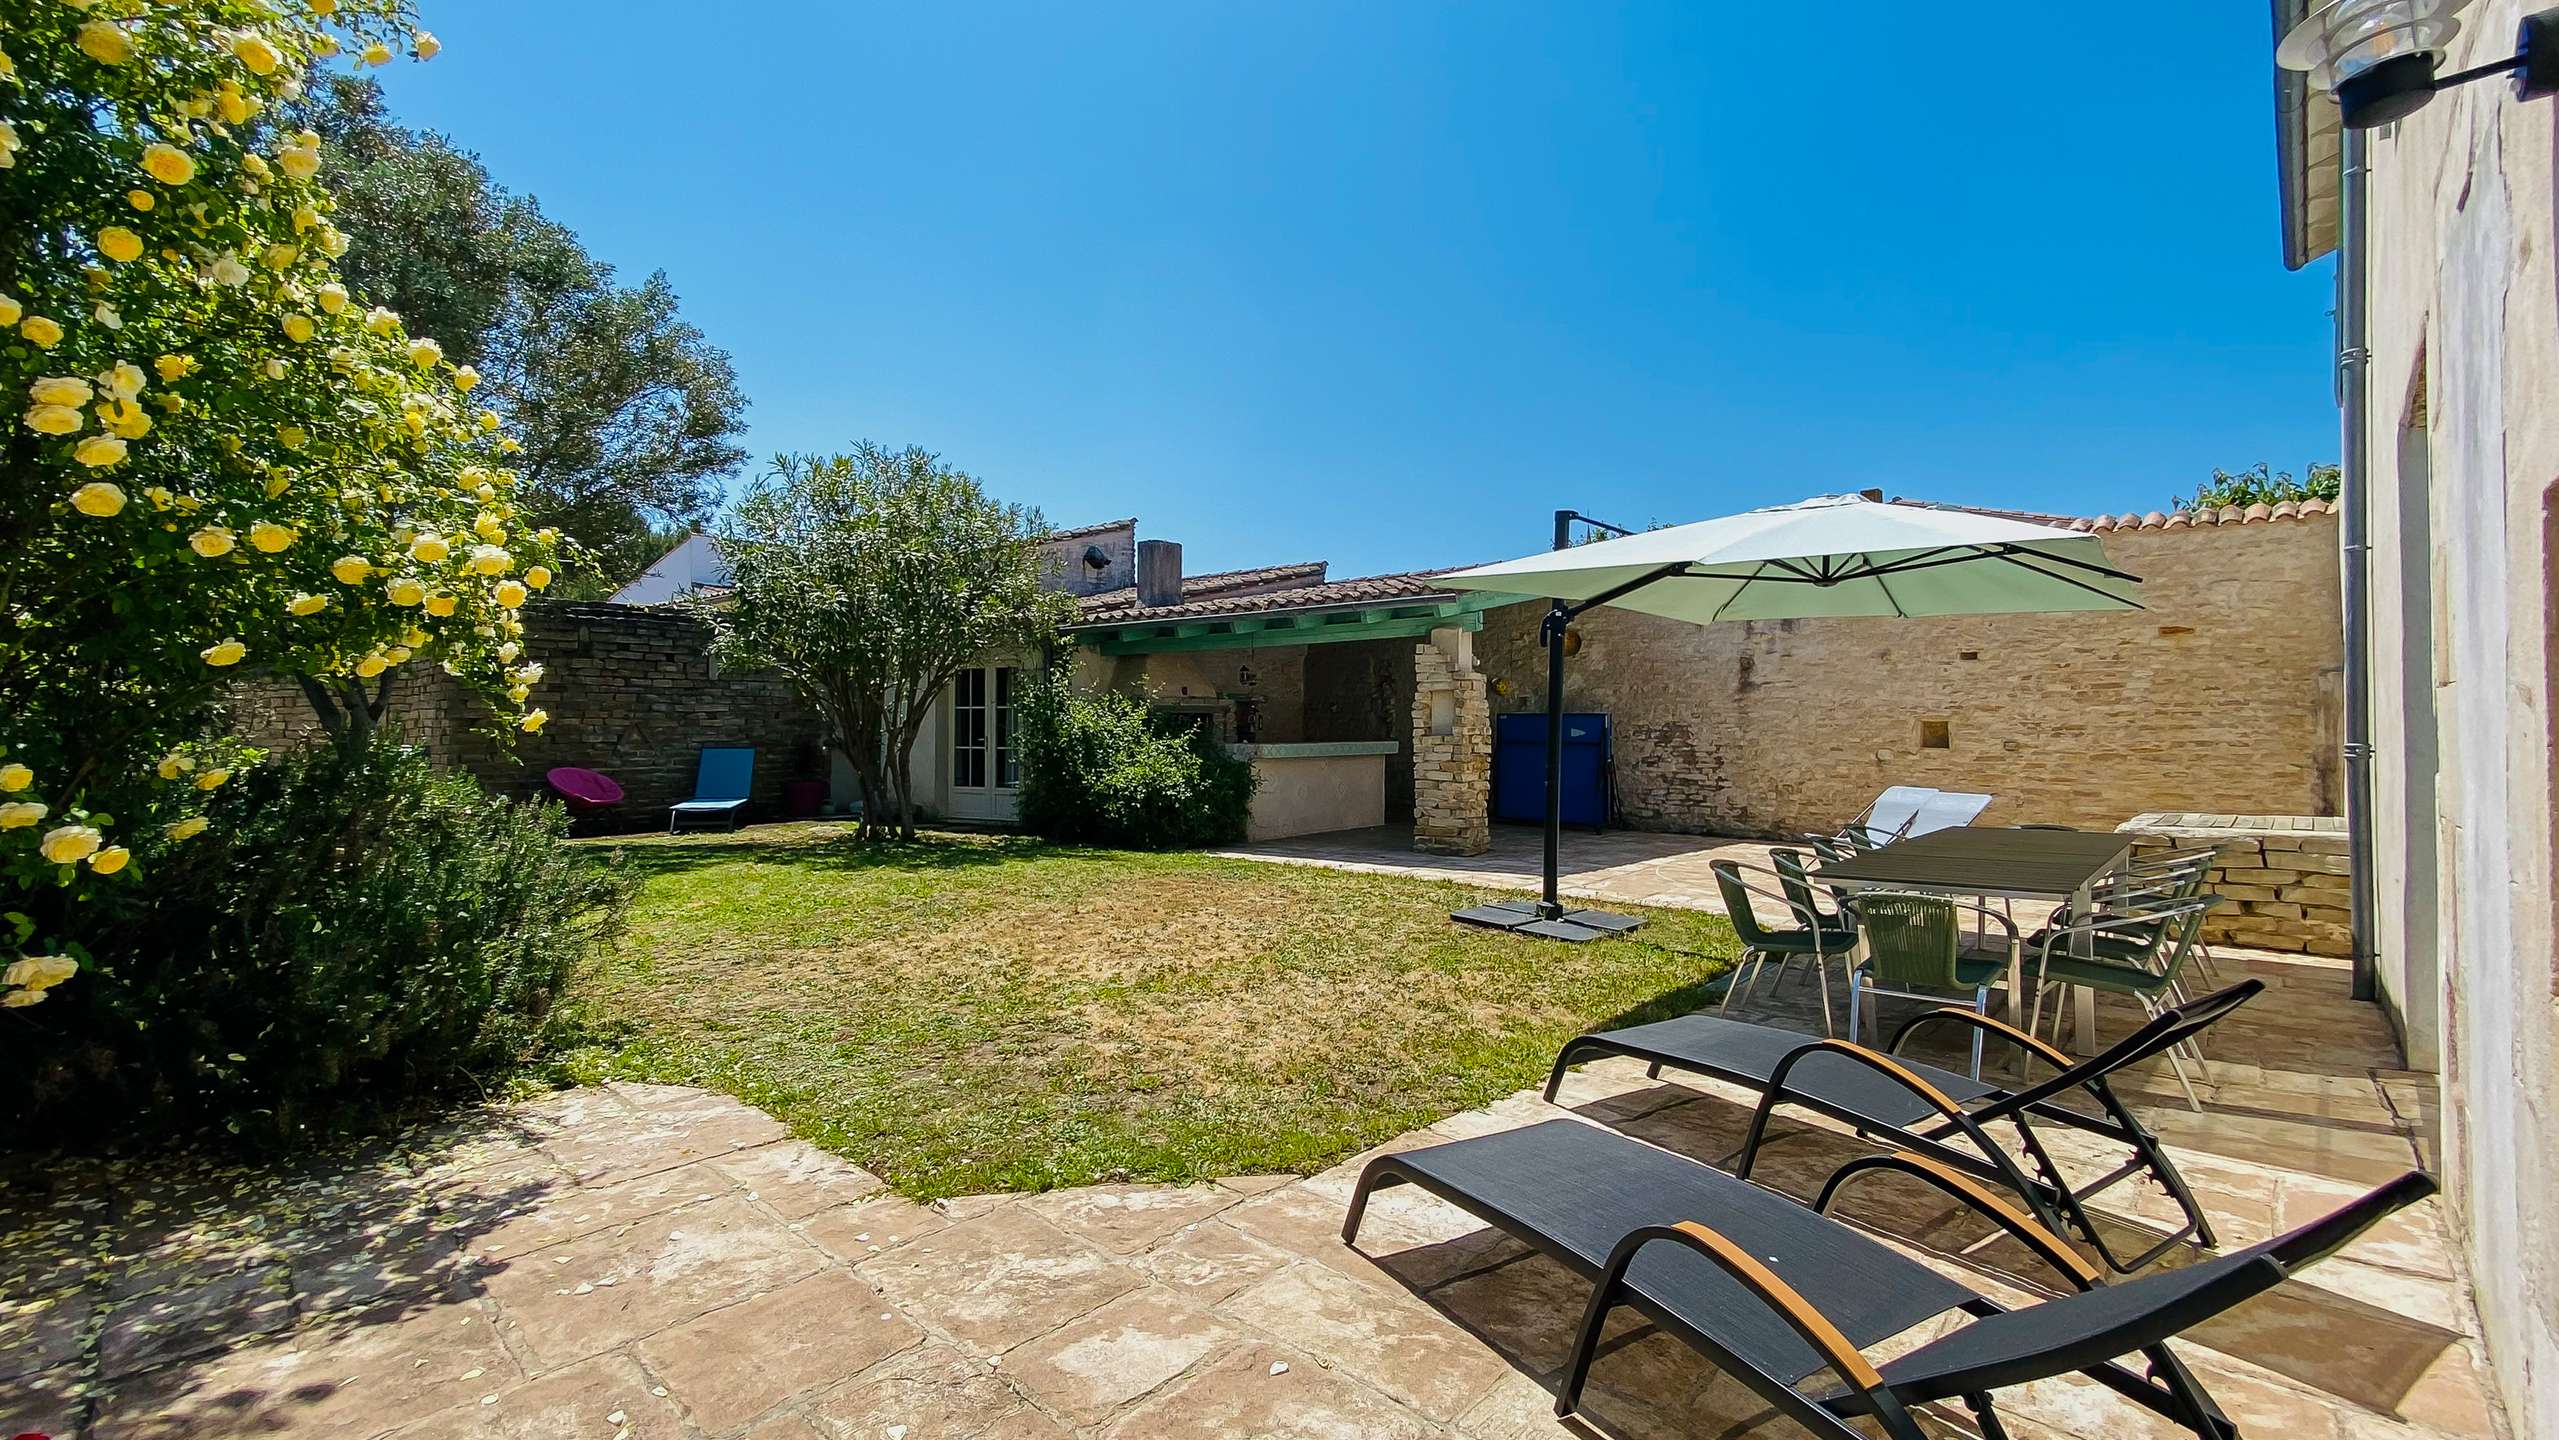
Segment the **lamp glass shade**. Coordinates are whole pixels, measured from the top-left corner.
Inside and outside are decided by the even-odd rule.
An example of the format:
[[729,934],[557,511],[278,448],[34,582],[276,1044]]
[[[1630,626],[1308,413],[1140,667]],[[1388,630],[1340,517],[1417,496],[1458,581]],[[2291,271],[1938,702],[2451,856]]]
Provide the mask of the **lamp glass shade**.
[[2339,83],[2386,61],[2417,54],[2440,54],[2459,32],[2460,23],[2453,15],[2470,0],[2332,0],[2297,24],[2278,46],[2276,59],[2285,68],[2306,72],[2321,90],[2334,90]]

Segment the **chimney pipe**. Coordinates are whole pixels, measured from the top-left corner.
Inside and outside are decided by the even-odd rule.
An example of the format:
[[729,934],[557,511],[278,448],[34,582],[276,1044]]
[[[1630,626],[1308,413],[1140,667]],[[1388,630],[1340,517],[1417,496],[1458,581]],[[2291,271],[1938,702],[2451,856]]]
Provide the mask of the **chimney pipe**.
[[1143,540],[1136,547],[1135,583],[1139,605],[1150,608],[1177,605],[1183,601],[1182,547],[1179,543],[1161,540]]

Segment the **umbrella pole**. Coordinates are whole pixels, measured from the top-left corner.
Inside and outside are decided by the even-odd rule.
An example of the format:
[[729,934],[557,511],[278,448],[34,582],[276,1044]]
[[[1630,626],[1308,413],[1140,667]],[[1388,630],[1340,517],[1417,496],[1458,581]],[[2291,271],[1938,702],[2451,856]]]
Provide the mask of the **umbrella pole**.
[[1559,894],[1562,764],[1564,729],[1566,635],[1572,610],[1560,599],[1554,602],[1545,621],[1548,652],[1545,800],[1543,847],[1543,885],[1538,917],[1550,920],[1560,918],[1564,913]]

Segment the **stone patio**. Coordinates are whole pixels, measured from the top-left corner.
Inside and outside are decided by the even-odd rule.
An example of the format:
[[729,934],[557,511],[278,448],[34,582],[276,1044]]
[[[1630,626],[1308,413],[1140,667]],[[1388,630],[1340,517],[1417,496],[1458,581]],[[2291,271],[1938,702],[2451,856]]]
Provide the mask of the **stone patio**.
[[[1596,833],[1567,829],[1559,853],[1559,890],[1565,896],[1592,901],[1721,911],[1722,907],[1708,864],[1716,858],[1731,858],[1766,867],[1769,844],[1718,837],[1625,830]],[[1498,824],[1491,827],[1492,848],[1484,854],[1464,858],[1416,852],[1412,847],[1412,830],[1405,826],[1385,826],[1265,841],[1215,853],[1232,857],[1446,881],[1494,889],[1536,891],[1542,884],[1542,830],[1534,825]]]
[[[72,1166],[10,1189],[0,1228],[0,1431],[125,1440],[247,1436],[933,1440],[937,1437],[1351,1437],[1771,1436],[1798,1433],[1666,1337],[1622,1320],[1594,1375],[1586,1425],[1553,1420],[1550,1391],[1582,1299],[1570,1275],[1415,1190],[1385,1192],[1353,1252],[1336,1238],[1357,1161],[1311,1176],[1238,1177],[1203,1187],[1117,1186],[916,1206],[735,1100],[698,1091],[618,1085],[480,1113],[380,1149],[295,1173]],[[2298,1223],[2413,1164],[2431,1126],[2428,1079],[2401,1074],[2377,1014],[2345,998],[2343,973],[2323,963],[2257,956],[2242,962],[2272,987],[2221,1036],[2204,1114],[2166,1103],[2148,1110],[2231,1243]],[[2196,1337],[2185,1353],[2249,1433],[2298,1440],[2492,1436],[2468,1303],[2430,1204]],[[1577,1075],[1558,1110],[1524,1094],[1398,1139],[1397,1149],[1574,1113],[1710,1159],[1730,1153],[1749,1111],[1733,1094],[1653,1082],[1615,1062]],[[1851,1215],[1984,1291],[2014,1300],[2046,1277],[1942,1204],[1880,1184]],[[2166,1428],[2085,1382],[2051,1382],[2002,1395],[2018,1440],[2165,1435]],[[1760,1176],[1800,1196],[1860,1144],[1805,1124],[1770,1149]],[[2111,1210],[2133,1229],[2161,1216],[2159,1196],[2123,1188]],[[1969,1434],[1960,1416],[1933,1416],[1938,1434]],[[1790,983],[1783,1002],[1797,1022],[1807,987]]]

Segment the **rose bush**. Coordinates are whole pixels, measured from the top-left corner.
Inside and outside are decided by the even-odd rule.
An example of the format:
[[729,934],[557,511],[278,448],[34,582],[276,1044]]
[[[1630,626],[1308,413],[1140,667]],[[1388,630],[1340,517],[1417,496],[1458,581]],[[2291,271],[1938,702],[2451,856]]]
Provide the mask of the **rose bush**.
[[485,693],[516,725],[539,728],[518,608],[552,579],[567,542],[518,524],[511,440],[469,394],[478,376],[341,284],[332,261],[348,248],[324,182],[318,137],[258,123],[313,64],[343,55],[373,66],[437,49],[400,0],[0,0],[0,442],[0,900],[6,900],[0,1007],[30,1007],[77,974],[102,898],[147,889],[172,848],[204,833],[211,794],[258,757],[218,735],[215,702],[246,673],[293,677],[342,739],[361,742],[399,668],[434,664]]

